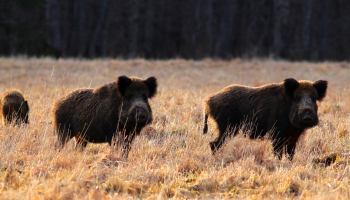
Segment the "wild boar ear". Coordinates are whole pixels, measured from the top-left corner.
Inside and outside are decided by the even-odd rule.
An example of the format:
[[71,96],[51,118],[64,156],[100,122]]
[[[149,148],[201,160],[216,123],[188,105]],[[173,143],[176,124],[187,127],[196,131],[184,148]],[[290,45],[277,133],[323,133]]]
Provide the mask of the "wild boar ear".
[[117,78],[119,79],[118,80],[117,87],[118,85],[118,90],[122,96],[124,96],[126,89],[132,82],[132,80],[126,76],[121,76]]
[[294,92],[299,85],[299,82],[296,80],[292,78],[287,78],[289,79],[285,79],[284,82],[285,91],[286,91],[288,97],[293,98],[294,94]]
[[316,89],[318,93],[318,97],[317,99],[318,101],[322,101],[323,99],[326,95],[326,91],[328,86],[328,82],[324,80],[319,80],[315,82],[314,81],[313,85]]
[[157,92],[157,88],[158,84],[157,83],[157,79],[154,77],[151,77],[147,78],[144,82],[144,84],[148,87],[149,91],[149,98],[151,98],[155,96]]

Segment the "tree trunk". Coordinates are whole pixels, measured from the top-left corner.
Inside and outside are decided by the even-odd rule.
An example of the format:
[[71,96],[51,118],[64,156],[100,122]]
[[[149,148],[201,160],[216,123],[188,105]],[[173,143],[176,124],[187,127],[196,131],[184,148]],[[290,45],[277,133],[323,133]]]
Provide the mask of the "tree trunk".
[[310,24],[312,12],[312,6],[313,0],[309,0],[306,2],[305,17],[305,18],[303,26],[303,59],[305,60],[310,59],[311,50],[310,49]]
[[199,51],[198,49],[200,46],[198,39],[198,35],[200,31],[201,21],[201,0],[196,0],[195,14],[195,18],[194,29],[192,32],[191,43],[192,41],[192,51],[193,55],[192,57],[196,60],[200,59],[199,58]]
[[61,39],[61,19],[60,4],[60,0],[46,0],[46,18],[48,30],[47,37],[47,42],[51,48],[52,47],[55,50],[60,52],[62,50]]
[[274,20],[273,39],[273,55],[275,59],[281,58],[280,57],[282,46],[282,35],[281,31],[282,15],[281,11],[283,0],[274,0],[274,10],[275,16]]
[[207,45],[206,52],[208,57],[212,55],[212,50],[213,44],[212,46],[213,40],[213,0],[207,0],[206,3],[206,10],[205,8],[206,16],[206,32],[207,42],[206,47]]
[[221,13],[220,22],[220,32],[219,37],[215,45],[215,54],[214,52],[215,57],[227,57],[228,53],[229,55],[230,53],[228,50],[229,45],[229,41],[231,41],[233,36],[232,34],[233,18],[234,13],[237,2],[237,0],[227,0],[225,4],[223,6],[223,12]]
[[145,33],[144,38],[145,42],[144,46],[145,54],[146,58],[151,57],[152,53],[153,36],[154,32],[154,17],[155,13],[154,6],[155,6],[153,0],[149,0],[146,7],[147,7],[145,19]]
[[130,15],[129,20],[129,43],[129,58],[135,58],[137,55],[137,50],[138,32],[138,28],[139,12],[138,10],[139,0],[133,0],[129,2]]
[[78,38],[76,38],[77,42],[78,50],[78,57],[82,57],[87,54],[86,53],[87,44],[89,43],[88,38],[88,36],[89,30],[87,30],[86,23],[86,1],[84,0],[79,0],[78,3],[77,15],[76,15],[78,19],[76,20],[78,21],[77,28],[77,34]]
[[285,53],[284,48],[287,42],[283,37],[284,36],[283,31],[285,29],[284,26],[288,24],[287,20],[289,16],[290,7],[289,2],[289,0],[274,0],[274,17],[273,38],[273,56],[276,60],[282,57],[282,53]]
[[101,3],[100,16],[97,22],[91,38],[89,49],[89,57],[94,58],[96,54],[96,47],[98,38],[101,34],[102,29],[105,24],[106,20],[108,7],[110,0],[102,0]]
[[322,10],[323,10],[322,15],[322,24],[321,43],[320,56],[320,60],[323,61],[327,59],[327,52],[328,34],[328,0],[324,0]]

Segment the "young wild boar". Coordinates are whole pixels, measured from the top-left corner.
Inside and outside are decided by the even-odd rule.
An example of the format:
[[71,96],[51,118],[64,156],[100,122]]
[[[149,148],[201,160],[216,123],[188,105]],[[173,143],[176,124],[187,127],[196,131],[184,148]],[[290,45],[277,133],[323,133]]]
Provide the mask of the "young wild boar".
[[115,135],[118,141],[117,145],[122,147],[122,156],[127,159],[133,138],[140,133],[143,127],[152,122],[152,111],[148,99],[155,96],[157,89],[157,81],[155,77],[150,77],[146,80],[135,77],[120,76],[117,82],[109,83],[93,89],[79,89],[56,101],[54,105],[53,112],[55,130],[57,131],[59,144],[62,148],[68,140],[74,137],[76,142],[76,147],[85,148],[88,142],[97,143],[102,143],[107,142],[111,145],[114,144],[113,139]]
[[20,91],[15,89],[13,89],[5,92],[2,96],[0,104],[1,110],[1,112],[2,122],[4,126],[11,124],[13,121],[15,125],[20,125],[22,122],[28,124],[29,122],[28,118],[29,108],[28,103],[25,99]]
[[274,133],[268,136],[272,141],[275,155],[281,160],[284,149],[287,157],[292,161],[294,152],[299,136],[307,129],[316,126],[318,123],[317,106],[316,101],[320,101],[325,97],[327,88],[327,81],[320,80],[313,83],[305,80],[298,81],[292,78],[285,79],[283,83],[277,83],[269,84],[258,87],[249,87],[238,85],[231,85],[214,94],[210,95],[204,102],[204,124],[203,133],[205,134],[208,129],[207,122],[209,115],[216,122],[219,134],[215,141],[209,143],[213,154],[221,147],[227,137],[231,134],[236,135],[239,129],[248,125],[253,130],[243,131],[251,138],[255,138],[264,137],[268,131]]

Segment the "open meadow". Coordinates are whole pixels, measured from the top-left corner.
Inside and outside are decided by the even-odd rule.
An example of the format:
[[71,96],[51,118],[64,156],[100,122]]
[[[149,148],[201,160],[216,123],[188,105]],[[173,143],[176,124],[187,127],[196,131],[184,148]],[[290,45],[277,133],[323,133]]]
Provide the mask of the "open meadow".
[[[9,89],[16,88],[22,91],[30,106],[29,125],[18,127],[0,127],[0,199],[137,199],[187,199],[279,199],[283,198],[318,199],[350,199],[350,62],[329,62],[317,63],[264,60],[245,60],[235,59],[230,61],[214,60],[209,59],[198,61],[176,59],[172,60],[130,60],[104,59],[88,60],[14,57],[12,58],[0,58],[0,88],[1,94]],[[214,123],[210,121],[208,134],[202,135],[203,124],[202,103],[205,97],[233,83],[251,86],[259,86],[266,83],[280,82],[289,77],[313,81],[321,79],[328,80],[328,88],[326,97],[319,105],[319,125],[306,131],[298,142],[295,156],[292,162],[284,157],[281,161],[274,157],[270,140],[251,140],[239,135],[228,140],[214,157],[208,144],[216,138]],[[78,88],[96,87],[116,80],[120,75],[144,77],[155,76],[158,80],[158,93],[150,102],[153,112],[154,122],[145,128],[132,145],[128,160],[123,159],[120,154],[113,152],[107,143],[99,144],[89,144],[84,151],[74,151],[74,140],[70,141],[60,152],[55,149],[57,137],[54,133],[51,112],[53,102],[59,98]],[[332,154],[337,153],[335,162],[326,168],[324,164],[314,164],[313,159]]]

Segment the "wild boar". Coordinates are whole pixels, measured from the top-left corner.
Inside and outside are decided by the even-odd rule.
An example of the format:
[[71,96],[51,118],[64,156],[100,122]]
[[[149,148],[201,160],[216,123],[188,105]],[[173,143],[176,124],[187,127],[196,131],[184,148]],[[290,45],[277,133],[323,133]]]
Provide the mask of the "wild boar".
[[220,91],[209,96],[204,102],[204,124],[203,133],[207,133],[208,129],[207,121],[209,116],[214,120],[218,128],[219,134],[215,141],[209,143],[213,154],[222,146],[227,136],[236,135],[239,129],[249,124],[250,129],[246,134],[251,138],[262,138],[269,132],[274,132],[269,137],[272,141],[275,155],[281,160],[284,150],[288,159],[292,160],[295,152],[296,144],[301,134],[307,129],[316,126],[319,121],[317,112],[318,108],[316,101],[320,101],[325,97],[328,83],[324,80],[319,80],[313,83],[305,80],[298,81],[292,78],[290,78],[281,83],[274,83],[265,85],[258,87],[250,87],[238,85],[231,85],[226,87]]
[[[139,135],[143,127],[152,122],[152,111],[150,106],[148,100],[156,95],[157,89],[157,81],[155,77],[150,77],[145,80],[137,77],[132,77],[120,76],[116,82],[112,82],[93,89],[79,89],[58,100],[54,103],[53,110],[54,124],[58,137],[59,146],[63,147],[65,143],[74,137],[76,142],[76,148],[84,149],[89,142],[94,143],[102,143],[107,142],[111,145],[116,145],[122,148],[122,153],[123,157],[127,158],[135,135]],[[113,143],[115,136],[117,139],[117,143]]]

